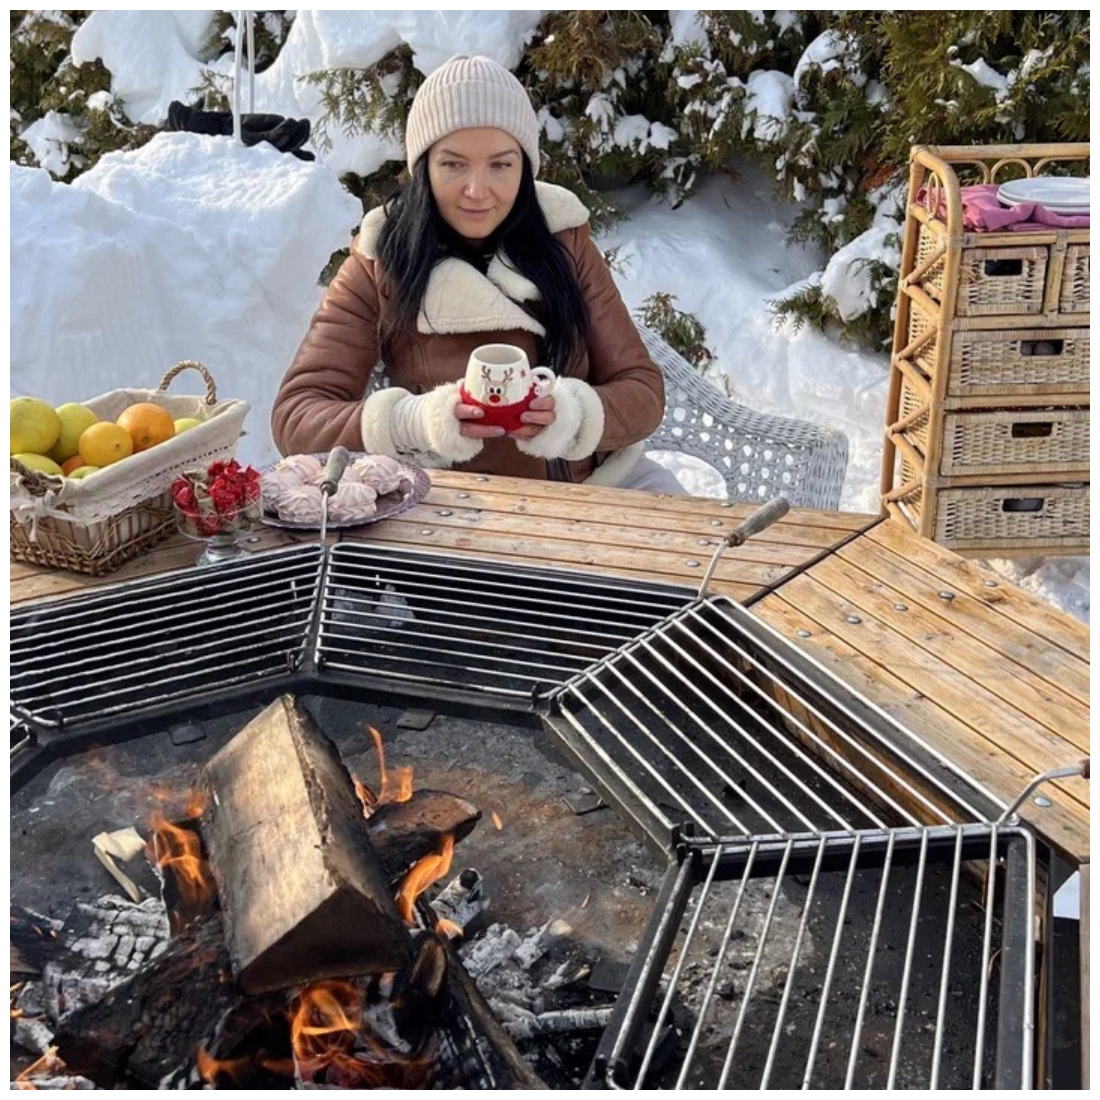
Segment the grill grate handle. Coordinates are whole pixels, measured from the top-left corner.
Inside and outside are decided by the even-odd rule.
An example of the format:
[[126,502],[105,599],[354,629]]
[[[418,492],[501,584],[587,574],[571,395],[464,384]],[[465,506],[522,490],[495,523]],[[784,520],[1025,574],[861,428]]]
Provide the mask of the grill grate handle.
[[749,538],[761,532],[787,514],[790,509],[789,501],[783,497],[775,497],[752,513],[717,544],[705,574],[700,584],[697,595],[700,599],[705,597],[712,577],[722,553],[729,547],[739,547]]
[[330,453],[325,466],[321,488],[322,493],[331,495],[337,491],[338,484],[346,469],[350,459],[349,453],[344,446],[335,446]]
[[775,497],[751,514],[728,535],[726,540],[729,545],[736,547],[741,545],[749,538],[761,532],[784,517],[790,510],[789,501],[783,497]]

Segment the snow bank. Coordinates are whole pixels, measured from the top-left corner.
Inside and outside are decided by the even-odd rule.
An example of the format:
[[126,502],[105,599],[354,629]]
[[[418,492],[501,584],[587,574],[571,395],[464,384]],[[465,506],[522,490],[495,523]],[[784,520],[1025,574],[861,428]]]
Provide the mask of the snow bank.
[[873,273],[876,262],[896,270],[900,264],[900,224],[891,214],[899,204],[890,202],[890,196],[878,196],[874,220],[870,228],[855,238],[832,255],[821,277],[822,292],[836,302],[837,311],[842,320],[850,321],[878,305],[878,294],[881,287],[876,287]]
[[[32,394],[58,404],[126,386],[153,386],[178,359],[195,358],[209,367],[225,396],[244,397],[253,404],[240,454],[252,463],[276,458],[268,424],[272,399],[321,295],[316,279],[333,250],[347,245],[361,209],[326,167],[299,161],[264,144],[247,150],[228,139],[165,133],[135,152],[109,155],[72,185],[54,183],[44,170],[11,166],[11,394]],[[183,392],[202,392],[199,378],[183,376],[173,385]]]

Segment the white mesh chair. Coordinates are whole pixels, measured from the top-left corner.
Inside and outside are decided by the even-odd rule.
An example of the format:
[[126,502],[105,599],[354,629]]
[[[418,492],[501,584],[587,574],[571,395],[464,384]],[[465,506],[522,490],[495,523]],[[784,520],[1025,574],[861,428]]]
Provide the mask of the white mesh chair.
[[730,500],[758,501],[784,495],[793,507],[837,509],[848,461],[848,440],[844,433],[796,419],[758,413],[723,396],[719,390],[654,333],[639,325],[638,330],[650,355],[665,376],[666,408],[662,423],[647,442],[647,450],[676,452],[693,456],[714,468],[725,479]]

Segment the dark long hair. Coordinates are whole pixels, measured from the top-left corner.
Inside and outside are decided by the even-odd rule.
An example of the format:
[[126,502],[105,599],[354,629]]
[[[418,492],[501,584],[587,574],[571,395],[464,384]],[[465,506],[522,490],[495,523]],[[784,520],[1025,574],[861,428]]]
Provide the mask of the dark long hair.
[[[561,374],[569,374],[583,354],[589,330],[588,310],[575,273],[573,260],[565,246],[551,233],[537,199],[534,177],[528,157],[523,155],[520,187],[513,207],[488,244],[504,253],[511,267],[539,288],[543,308],[540,319],[547,333],[542,346],[542,362]],[[380,234],[378,256],[383,271],[393,285],[394,328],[414,328],[432,270],[442,259],[453,256],[468,261],[484,270],[484,258],[467,244],[441,217],[432,194],[425,155],[415,165],[410,182],[385,204],[387,217]]]

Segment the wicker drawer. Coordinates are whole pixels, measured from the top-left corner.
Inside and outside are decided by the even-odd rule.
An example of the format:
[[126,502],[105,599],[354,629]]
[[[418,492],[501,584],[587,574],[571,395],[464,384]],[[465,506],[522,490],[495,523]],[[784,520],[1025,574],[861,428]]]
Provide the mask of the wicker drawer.
[[940,474],[946,476],[1040,472],[1074,473],[1089,470],[1090,410],[1086,408],[1000,409],[944,412],[942,422],[943,448],[930,444],[929,431],[931,405],[904,377],[901,382],[900,415],[905,436],[923,455],[931,457]]
[[[1046,275],[1049,262],[1049,247],[1042,245],[963,249],[961,253],[959,281],[954,313],[959,316],[1042,314]],[[922,276],[920,286],[938,302],[943,303],[945,263],[942,255]],[[916,262],[918,268],[942,246],[943,237],[923,225],[920,229]]]
[[[1016,329],[1000,331],[954,331],[952,338],[946,392],[947,397],[1004,396],[1028,394],[1079,394],[1089,392],[1090,333],[1088,328]],[[933,321],[914,306],[910,309],[909,343],[929,333],[928,338],[913,354],[913,360],[929,378],[934,378],[938,369],[938,340]]]
[[947,412],[944,416],[944,438],[939,472],[944,475],[999,474],[1037,472],[1074,472],[1089,469],[1089,409],[1047,409],[1043,410],[996,410],[977,412]]
[[992,558],[1000,551],[1009,554],[1035,549],[1081,548],[1089,543],[1089,508],[1090,488],[1088,483],[928,489],[919,473],[904,459],[900,465],[899,485],[913,482],[913,486],[897,501],[916,530],[921,531],[926,511],[931,511],[928,537],[942,546],[961,551],[987,551]]
[[1059,297],[1059,311],[1063,313],[1088,313],[1090,308],[1089,284],[1090,270],[1090,245],[1071,245],[1067,248]]
[[1048,485],[947,489],[938,490],[935,541],[944,546],[962,549],[1017,550],[1023,547],[1054,547],[1087,543],[1089,536],[1089,485]]

